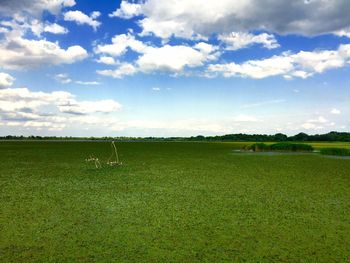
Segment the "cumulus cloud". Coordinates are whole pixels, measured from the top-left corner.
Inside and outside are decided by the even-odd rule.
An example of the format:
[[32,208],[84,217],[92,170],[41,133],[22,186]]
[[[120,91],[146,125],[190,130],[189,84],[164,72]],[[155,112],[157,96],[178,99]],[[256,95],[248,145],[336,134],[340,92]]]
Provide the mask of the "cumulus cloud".
[[8,88],[8,87],[12,86],[13,82],[14,82],[15,78],[8,74],[3,72],[0,72],[0,89],[4,88]]
[[14,1],[10,0],[2,0],[0,7],[0,13],[4,16],[12,17],[19,14],[29,14],[33,16],[40,17],[43,11],[47,11],[51,13],[56,15],[60,12],[62,8],[74,6],[76,4],[74,0],[53,0],[55,1],[47,0],[33,0],[29,1],[25,0],[18,0]]
[[44,92],[37,92],[32,91],[27,88],[9,88],[0,90],[0,110],[6,112],[16,111],[23,112],[33,112],[40,113],[43,106],[54,108],[58,108],[60,112],[76,114],[84,114],[101,112],[106,113],[113,112],[118,110],[122,107],[118,102],[111,100],[89,101],[78,101],[73,94],[64,91]]
[[208,66],[208,76],[213,76],[218,74],[222,74],[225,77],[239,76],[244,77],[249,77],[259,79],[268,77],[272,76],[281,75],[287,74],[293,70],[293,66],[292,61],[289,57],[285,56],[275,56],[270,58],[261,60],[252,60],[239,64],[234,63],[234,62],[226,64],[212,64]]
[[16,30],[23,30],[23,31],[27,30],[31,30],[36,37],[41,37],[42,33],[47,32],[45,33],[58,34],[64,34],[68,33],[68,29],[65,28],[56,23],[50,23],[46,22],[44,23],[36,19],[26,19],[22,17],[22,19],[18,20],[13,20],[10,25],[10,26]]
[[332,114],[338,115],[342,113],[341,112],[339,109],[334,108],[329,112]]
[[40,38],[43,32],[54,34],[64,34],[68,33],[68,29],[56,23],[44,22],[32,17],[15,15],[11,20],[4,20],[0,21],[0,25],[5,26],[0,28],[0,32],[5,34],[5,36],[10,37],[14,37],[25,36],[28,31],[31,31],[36,37]]
[[[102,119],[106,116],[108,119],[108,114],[115,112],[121,109],[121,104],[116,101],[112,100],[82,101],[77,99],[75,95],[64,91],[44,92],[32,91],[27,88],[9,88],[0,90],[0,121],[7,126],[19,126],[23,128],[31,128],[40,129],[45,128],[48,130],[61,130],[68,125],[78,125],[84,123],[87,118],[99,119],[95,125],[101,125]],[[103,116],[96,116],[103,113]]]
[[259,60],[250,60],[237,65],[235,62],[224,64],[213,64],[208,66],[208,75],[209,77],[213,75],[221,74],[225,77],[239,76],[260,79],[268,77],[281,75],[288,79],[296,77],[301,78],[307,78],[317,73],[321,73],[327,70],[345,66],[350,60],[350,44],[346,45],[340,45],[337,50],[318,50],[311,52],[301,51],[295,54],[291,54],[288,52],[265,59]]
[[321,124],[329,122],[327,119],[322,116],[318,116],[316,119],[311,119],[306,122],[311,123],[319,123]]
[[44,27],[43,31],[46,32],[54,34],[64,34],[68,33],[68,30],[65,28],[56,23],[52,23],[54,24],[46,24]]
[[330,127],[335,125],[335,123],[329,120],[322,116],[315,117],[317,118],[307,120],[306,122],[301,125],[301,129],[302,128],[306,130],[321,130],[325,128],[326,127]]
[[7,33],[10,31],[8,29],[4,27],[0,27],[0,34],[3,33]]
[[17,131],[22,132],[28,131],[32,134],[33,131],[60,131],[74,127],[80,130],[93,128],[103,128],[107,131],[119,130],[124,128],[126,124],[123,124],[110,114],[120,110],[122,106],[119,102],[109,99],[92,101],[80,100],[73,94],[69,92],[63,91],[43,92],[39,91],[32,91],[27,88],[6,88],[0,90],[0,124],[7,129],[10,127],[15,127]]
[[43,106],[52,104],[56,105],[73,99],[74,97],[73,95],[67,92],[61,91],[52,92],[48,93],[44,92],[33,92],[26,88],[9,88],[0,90],[0,111],[7,112],[38,112],[39,108]]
[[104,76],[109,76],[115,78],[121,78],[124,76],[132,75],[136,73],[137,71],[137,69],[132,64],[128,63],[121,63],[116,69],[112,70],[97,70],[97,73]]
[[92,27],[96,31],[97,29],[101,24],[102,23],[96,20],[101,14],[100,12],[96,11],[92,12],[90,16],[89,16],[78,10],[74,10],[76,11],[69,11],[64,14],[64,20],[68,21],[72,21],[75,22],[80,25],[86,24]]
[[[0,41],[0,67],[7,69],[16,69],[16,70],[37,68],[41,66],[48,65],[70,64],[84,59],[88,56],[87,51],[82,47],[78,45],[69,46],[66,48],[61,48],[58,41],[53,42],[41,37],[43,32],[55,34],[64,34],[68,32],[68,30],[56,23],[44,22],[32,16],[29,11],[24,14],[16,14],[10,19],[4,19],[0,21],[0,25],[7,30],[2,30],[2,35]],[[63,3],[68,4],[72,4],[74,2],[64,1],[64,2],[57,0],[62,4],[58,4],[62,7]],[[30,31],[37,37],[30,37]],[[33,1],[33,7],[37,3],[41,1]],[[49,1],[48,6],[49,8],[51,1]]]
[[120,78],[124,75],[130,75],[134,74],[138,71],[148,73],[156,71],[167,71],[177,73],[179,73],[183,71],[185,67],[193,68],[204,65],[205,62],[217,59],[220,54],[217,47],[208,43],[200,42],[196,44],[192,47],[183,45],[166,45],[159,47],[148,45],[137,39],[129,33],[118,35],[112,38],[112,44],[98,45],[95,49],[95,53],[100,54],[106,54],[112,57],[101,57],[97,62],[108,64],[116,64],[113,57],[119,57],[126,53],[129,49],[141,55],[136,60],[134,65],[127,63],[123,63],[115,70],[99,70],[98,73],[102,75],[111,76],[116,78]]
[[[293,1],[285,0],[244,0],[240,1],[224,0],[219,1],[213,0],[207,0],[204,5],[201,1],[195,0],[189,0],[185,1],[177,0],[148,0],[140,2],[137,4],[129,4],[124,0],[119,10],[115,12],[122,17],[129,17],[142,14],[145,17],[139,22],[144,34],[152,33],[162,38],[168,38],[173,35],[178,37],[191,38],[195,36],[207,36],[218,33],[226,33],[243,31],[264,30],[281,34],[289,34],[316,35],[338,31],[350,25],[350,6],[348,0]],[[138,10],[128,12],[127,8],[132,5],[132,10]]]
[[142,13],[141,6],[138,4],[131,3],[124,1],[122,1],[119,9],[108,15],[111,17],[117,17],[127,19],[140,15]]
[[70,64],[85,59],[88,55],[86,50],[79,45],[71,46],[66,49],[61,48],[57,42],[52,42],[45,40],[32,40],[26,39],[21,36],[10,35],[0,41],[0,64],[3,68],[14,69],[31,69],[46,65]]
[[307,130],[316,129],[321,129],[324,127],[320,127],[319,125],[319,127],[312,123],[305,123],[301,125],[301,127]]
[[141,41],[137,40],[134,36],[129,33],[127,34],[123,34],[117,35],[112,38],[112,44],[108,44],[98,45],[95,49],[95,53],[100,54],[107,54],[114,57],[118,57],[124,54],[129,49],[139,53],[142,53],[148,46]]
[[100,63],[108,65],[115,65],[116,63],[115,59],[113,57],[105,56],[101,56],[100,58],[96,60],[99,64]]
[[61,74],[56,74],[54,77],[56,81],[60,82],[62,84],[67,84],[72,82],[72,79],[69,78],[68,74],[64,73],[59,73]]
[[340,37],[345,37],[350,38],[350,27],[343,29],[335,32],[334,34]]
[[236,50],[244,48],[246,48],[255,44],[259,44],[268,49],[272,49],[277,48],[280,46],[274,36],[275,35],[264,33],[256,35],[250,33],[242,32],[231,32],[233,33],[226,34],[222,34],[218,36],[218,39],[226,44],[226,49],[229,50]]
[[202,66],[204,62],[210,59],[207,52],[202,50],[198,50],[190,47],[181,45],[173,46],[167,45],[157,48],[148,48],[146,51],[136,62],[142,72],[164,71],[180,72],[186,67],[193,67]]
[[90,101],[83,101],[69,100],[68,102],[59,104],[58,107],[59,111],[65,113],[76,114],[81,115],[79,114],[101,113],[108,113],[118,111],[121,107],[121,105],[117,102],[112,100]]

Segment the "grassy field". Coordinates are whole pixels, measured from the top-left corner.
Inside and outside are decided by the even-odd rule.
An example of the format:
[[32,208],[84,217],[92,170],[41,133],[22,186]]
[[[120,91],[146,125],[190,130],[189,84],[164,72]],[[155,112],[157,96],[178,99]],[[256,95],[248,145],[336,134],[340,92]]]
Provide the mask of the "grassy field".
[[[0,262],[241,262],[350,262],[350,159],[331,158],[315,154],[274,155],[234,153],[233,149],[242,147],[240,143],[117,143],[124,166],[117,168],[105,168],[97,170],[83,161],[89,154],[94,153],[104,160],[108,158],[111,145],[101,142],[0,142]],[[315,148],[335,146],[331,145],[313,144]]]
[[316,149],[329,148],[343,148],[350,149],[350,143],[348,142],[316,142],[314,143],[308,143],[311,145]]

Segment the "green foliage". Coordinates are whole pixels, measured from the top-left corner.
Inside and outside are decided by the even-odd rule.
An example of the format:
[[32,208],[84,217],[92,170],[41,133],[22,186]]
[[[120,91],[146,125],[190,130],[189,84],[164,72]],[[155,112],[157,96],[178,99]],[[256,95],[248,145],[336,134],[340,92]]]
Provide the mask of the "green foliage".
[[297,152],[295,151],[302,152],[309,152],[314,150],[312,146],[307,144],[299,143],[278,143],[270,145],[270,149],[273,151],[290,151]]
[[270,151],[270,146],[264,143],[256,143],[251,145],[247,148],[255,152],[259,152]]
[[302,152],[309,152],[314,150],[312,146],[307,144],[299,143],[289,143],[285,142],[287,143],[282,143],[270,144],[270,145],[263,143],[256,143],[244,148],[246,150],[251,150],[255,152],[277,151],[283,151]]
[[324,148],[320,150],[320,153],[323,155],[327,155],[344,156],[350,156],[350,151],[349,149],[341,148]]
[[118,142],[118,151],[123,164],[120,168],[93,169],[83,161],[92,151],[103,160],[108,159],[110,142],[9,142],[0,142],[0,262],[301,262],[346,262],[350,257],[350,205],[350,160],[321,157],[317,155],[273,155],[233,153],[232,148],[239,149],[243,143],[143,142]]

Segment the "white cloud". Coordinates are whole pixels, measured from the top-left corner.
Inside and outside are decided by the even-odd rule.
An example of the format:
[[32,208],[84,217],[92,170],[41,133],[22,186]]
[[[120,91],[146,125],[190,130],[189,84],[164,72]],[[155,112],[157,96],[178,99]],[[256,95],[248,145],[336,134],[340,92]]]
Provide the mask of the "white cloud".
[[44,92],[35,92],[25,88],[10,88],[0,90],[0,120],[2,126],[13,127],[19,127],[16,129],[20,132],[26,130],[33,131],[37,130],[56,131],[60,131],[66,128],[72,127],[81,130],[84,124],[88,127],[104,127],[113,130],[117,124],[117,120],[109,117],[109,114],[120,110],[121,106],[118,102],[111,100],[83,101],[78,100],[73,94],[64,91]]
[[76,84],[85,85],[101,85],[101,83],[96,81],[75,81]]
[[0,34],[3,33],[7,33],[10,31],[8,29],[4,27],[0,27]]
[[8,74],[3,72],[0,72],[0,89],[4,88],[8,88],[8,87],[12,86],[13,82],[14,82],[15,78]]
[[233,33],[226,34],[222,34],[218,36],[218,39],[226,44],[226,49],[229,50],[236,50],[244,48],[246,48],[255,44],[259,44],[268,49],[272,49],[277,48],[280,46],[274,36],[275,35],[264,33],[256,35],[250,33],[240,32],[231,32]]
[[226,64],[213,64],[208,66],[208,73],[210,74],[215,73],[213,74],[221,73],[224,77],[228,77],[237,76],[254,78],[259,79],[279,75],[285,75],[294,70],[293,63],[291,58],[287,56],[274,56],[268,59],[258,60],[252,60],[239,64],[234,63],[234,62]]
[[169,45],[165,45],[159,48],[151,47],[147,48],[144,53],[138,58],[137,62],[136,62],[142,72],[164,71],[179,72],[183,71],[185,67],[196,67],[201,66],[207,61],[211,59],[215,59],[217,57],[211,55],[211,53],[207,53],[209,44],[206,49],[202,49],[198,50],[198,46],[195,48],[190,47],[181,45],[173,46]]
[[[71,46],[66,49],[62,49],[57,42],[52,42],[45,39],[26,39],[24,37],[30,29],[37,37],[40,37],[42,32],[44,32],[45,28],[44,24],[35,19],[29,20],[26,18],[18,17],[8,21],[1,21],[1,24],[9,28],[8,30],[0,41],[0,64],[3,68],[16,69],[29,69],[39,67],[43,65],[48,65],[69,64],[83,59],[87,57],[87,53],[86,50],[79,46]],[[47,27],[53,24],[46,24]]]
[[117,69],[111,70],[97,70],[97,73],[104,76],[109,76],[115,78],[121,78],[124,76],[136,74],[137,70],[132,64],[128,63],[121,63],[118,67]]
[[12,35],[11,34],[1,41],[0,42],[0,64],[3,68],[14,69],[30,69],[46,65],[70,64],[84,59],[88,56],[87,51],[82,47],[77,45],[68,47],[67,49],[62,49],[56,41],[56,43],[45,40],[31,40],[25,39],[20,36]]
[[195,49],[197,49],[206,54],[209,54],[214,52],[218,50],[218,47],[204,42],[200,42],[195,45],[194,46]]
[[52,105],[63,103],[71,100],[75,97],[73,95],[67,92],[62,91],[58,91],[49,93],[41,92],[33,92],[26,88],[10,88],[0,90],[0,111],[16,113],[16,111],[21,112],[37,112],[40,107],[47,105],[54,104]]
[[65,28],[61,26],[56,23],[52,23],[54,24],[48,24],[44,26],[44,32],[48,32],[54,34],[64,34],[68,33],[68,30]]
[[47,0],[30,0],[32,1],[24,0],[19,0],[13,1],[9,1],[1,1],[0,10],[0,14],[7,16],[12,17],[19,14],[29,14],[32,16],[40,17],[43,11],[48,11],[56,16],[60,12],[62,8],[75,6],[75,0],[53,0],[55,1]]
[[91,18],[94,19],[95,19],[101,16],[101,12],[97,11],[93,11],[91,14]]
[[310,119],[306,121],[306,122],[301,125],[301,128],[308,130],[320,130],[324,129],[325,126],[329,126],[327,127],[334,126],[335,124],[335,123],[328,120],[322,116],[318,116],[318,117],[314,119]]
[[145,18],[141,20],[140,19],[139,23],[143,30],[140,35],[145,36],[149,35],[152,33],[157,36],[166,40],[173,36],[191,39],[201,39],[206,40],[208,38],[200,34],[196,34],[192,29],[186,27],[186,23],[184,22],[169,20],[162,21],[154,20],[149,18]]
[[350,27],[343,29],[335,32],[334,34],[340,37],[345,37],[350,38]]
[[70,101],[58,105],[58,108],[60,112],[73,114],[81,114],[102,113],[108,113],[117,111],[122,107],[119,103],[112,100],[90,101],[82,101],[70,100]]
[[[73,81],[69,76],[67,73],[59,73],[61,74],[56,74],[54,77],[54,79],[62,84],[67,84],[72,83]],[[76,80],[78,81],[74,81],[75,84],[84,85],[99,85],[102,83],[95,81],[86,81]]]
[[64,113],[78,114],[101,113],[106,113],[118,111],[122,106],[117,102],[112,100],[88,101],[78,101],[73,94],[64,91],[44,92],[33,92],[26,88],[12,88],[10,89],[4,89],[0,90],[0,111],[13,113],[20,112],[35,113],[39,116],[46,112],[43,107],[50,107],[53,111],[55,108]]
[[98,18],[100,16],[100,12],[95,11],[90,14],[92,15],[89,16],[78,10],[74,10],[76,11],[69,11],[64,14],[64,20],[69,21],[73,21],[80,25],[86,24],[92,27],[96,32],[97,28],[101,25],[101,22],[97,21],[96,18]]
[[107,54],[114,57],[118,57],[124,54],[128,49],[129,48],[134,51],[140,53],[141,53],[149,46],[145,45],[142,41],[136,40],[134,36],[130,34],[119,34],[121,35],[117,35],[112,38],[112,44],[100,45],[98,45],[95,49],[95,53],[100,54],[100,53],[105,54]]
[[180,0],[149,0],[141,1],[137,4],[130,4],[124,0],[121,5],[121,8],[114,13],[119,16],[129,18],[136,15],[142,15],[145,17],[139,22],[144,34],[152,33],[162,38],[168,38],[173,35],[180,37],[191,38],[195,36],[208,36],[212,34],[260,30],[282,34],[318,35],[337,31],[349,26],[350,22],[350,8],[348,0],[291,1],[285,0],[242,0],[238,2],[230,0],[207,0],[204,5],[202,1],[194,0],[188,0],[184,1]]
[[333,108],[330,113],[333,114],[337,115],[341,114],[341,111],[335,108]]
[[162,89],[158,87],[153,87],[152,90],[155,91],[160,91]]
[[24,36],[29,29],[36,37],[40,38],[43,32],[55,34],[64,34],[68,33],[68,30],[56,23],[43,22],[37,19],[31,17],[21,16],[16,15],[10,20],[6,20],[0,21],[0,24],[8,28],[3,28],[2,33],[5,33],[7,37],[17,37]]
[[245,77],[249,77],[259,79],[268,77],[281,75],[288,79],[295,77],[302,78],[307,78],[317,73],[321,73],[327,70],[345,66],[350,60],[350,44],[346,45],[342,45],[336,50],[328,50],[308,52],[302,51],[295,54],[285,53],[265,59],[259,60],[250,60],[240,64],[233,63],[223,64],[213,64],[208,66],[208,76],[214,75],[219,73],[226,77],[238,76]]
[[97,60],[95,60],[99,63],[105,64],[108,65],[115,65],[116,63],[115,59],[112,57],[106,56],[102,56]]
[[127,19],[140,15],[142,11],[141,8],[142,7],[138,4],[131,3],[124,1],[122,1],[119,9],[108,15],[111,17],[117,17]]
[[[80,129],[86,125],[86,128],[105,128],[105,130],[116,130],[121,129],[120,122],[115,118],[110,116],[110,114],[120,110],[122,105],[112,99],[91,101],[86,100],[80,101],[76,96],[69,92],[63,91],[46,92],[32,91],[27,88],[9,88],[13,85],[14,78],[10,75],[0,71],[0,125],[4,128],[15,127],[16,132],[23,133],[27,132],[31,134],[36,131],[50,132],[51,131],[60,131],[73,128]],[[28,56],[37,56],[39,60],[46,60],[46,57],[41,50],[35,50],[37,43],[41,43],[46,49],[51,50],[52,57],[56,56],[58,44],[53,45],[47,41],[28,41],[22,38],[22,34],[7,36],[11,41],[15,40],[17,52],[26,51],[21,59],[26,60]],[[72,81],[67,74],[62,73],[54,76],[58,80],[67,83]],[[8,49],[8,53],[1,49],[4,53],[0,53],[0,60],[8,62],[11,55],[12,49]],[[75,83],[83,85],[94,85],[101,84],[95,81],[75,81]],[[7,39],[1,41],[1,48],[5,46]],[[11,60],[11,68],[15,64]],[[29,45],[17,45],[24,43]],[[66,57],[58,52],[58,54]],[[10,66],[7,63],[6,67]]]
[[102,57],[97,62],[108,64],[121,64],[115,62],[114,57],[120,57],[129,49],[141,55],[136,60],[134,65],[127,63],[123,63],[115,70],[101,70],[97,71],[100,75],[112,76],[116,78],[120,78],[124,75],[131,75],[139,71],[147,73],[158,71],[168,71],[178,73],[182,72],[185,67],[196,67],[204,65],[205,62],[216,59],[221,55],[217,47],[208,43],[200,42],[191,47],[183,45],[166,45],[158,47],[148,45],[137,39],[129,33],[114,36],[112,39],[112,44],[98,45],[95,49],[95,53],[100,54],[107,54],[113,57]]
[[298,64],[300,68],[304,69],[306,71],[312,71],[309,73],[321,73],[329,69],[342,67],[349,61],[350,57],[350,44],[346,45],[342,45],[336,50],[329,50],[309,52],[302,51],[292,56],[293,60]]
[[[209,53],[217,50],[211,45],[203,43],[199,43],[195,47],[191,47],[180,45],[175,46],[167,45],[160,47],[144,46],[138,50],[143,53],[139,56],[134,65],[127,63],[121,63],[116,70],[97,70],[98,74],[120,78],[126,75],[132,75],[140,71],[146,73],[151,73],[157,71],[166,71],[180,73],[187,67],[191,68],[201,66],[209,60],[213,60],[217,58],[217,53]],[[111,54],[115,51],[114,55],[121,54],[119,50],[109,50],[108,53]],[[128,45],[125,45],[123,53]],[[104,51],[107,52],[106,48]],[[133,47],[135,51],[137,50]]]
[[9,24],[13,29],[21,31],[30,30],[38,37],[40,37],[43,32],[54,34],[65,34],[69,32],[66,28],[56,23],[51,23],[45,22],[45,23],[38,20],[29,18],[27,19],[24,17],[17,17],[17,20],[15,19]]
[[307,130],[316,129],[317,127],[315,124],[311,123],[305,123],[301,125],[301,127]]
[[313,123],[318,123],[322,124],[330,122],[322,116],[317,116],[319,117],[315,119],[311,119],[306,122]]
[[64,73],[59,73],[61,74],[56,74],[54,77],[56,81],[60,82],[62,84],[67,84],[72,82],[72,79],[69,78],[68,74]]

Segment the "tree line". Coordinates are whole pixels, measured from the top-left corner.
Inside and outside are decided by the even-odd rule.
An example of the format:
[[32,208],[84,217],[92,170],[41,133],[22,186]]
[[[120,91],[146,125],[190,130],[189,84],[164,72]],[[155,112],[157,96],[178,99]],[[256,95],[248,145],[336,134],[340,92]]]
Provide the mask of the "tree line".
[[278,133],[273,135],[263,134],[245,134],[241,133],[237,134],[230,134],[219,136],[203,136],[201,135],[189,137],[119,137],[68,137],[46,136],[15,136],[11,135],[5,136],[0,136],[0,140],[57,140],[61,141],[70,140],[92,140],[113,141],[111,140],[120,141],[214,141],[221,142],[219,141],[228,142],[242,141],[257,142],[274,142],[295,141],[302,142],[333,141],[337,141],[350,142],[350,132],[339,132],[333,131],[325,134],[321,134],[309,135],[305,133],[299,133],[292,136],[288,136],[282,133]]
[[190,137],[189,140],[198,141],[204,140],[205,141],[243,141],[266,142],[273,142],[296,141],[303,142],[310,141],[343,141],[350,142],[350,133],[346,132],[337,132],[333,131],[325,134],[321,134],[309,135],[305,133],[299,133],[292,136],[288,136],[282,133],[278,133],[273,135],[261,134],[229,134],[221,136],[206,136],[208,137],[202,136]]

